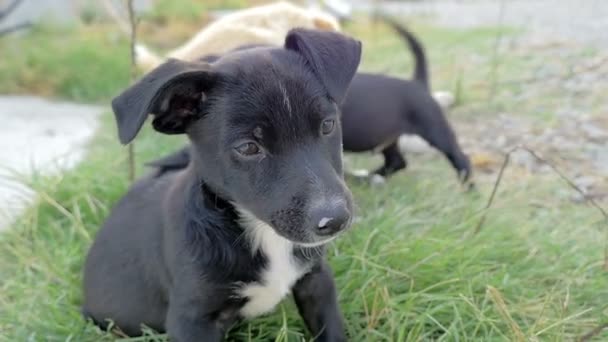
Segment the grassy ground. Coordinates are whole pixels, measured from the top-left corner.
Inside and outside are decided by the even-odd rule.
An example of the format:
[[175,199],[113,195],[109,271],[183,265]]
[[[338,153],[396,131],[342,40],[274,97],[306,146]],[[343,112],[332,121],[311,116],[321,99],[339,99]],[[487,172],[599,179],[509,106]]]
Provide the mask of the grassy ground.
[[5,93],[29,93],[66,98],[78,101],[102,101],[116,94],[117,90],[129,83],[129,48],[123,37],[116,31],[101,30],[96,27],[84,26],[78,28],[72,27],[59,28],[48,23],[26,34],[25,39],[17,36],[10,36],[0,40],[0,48],[3,52],[3,57],[0,63],[0,92]]
[[[44,22],[24,35],[16,34],[0,38],[0,49],[3,53],[0,63],[0,93],[33,94],[57,97],[83,102],[97,102],[104,103],[127,85],[129,81],[130,53],[126,35],[120,31],[116,23],[103,19],[84,6],[81,14],[82,22],[59,26],[51,22]],[[214,0],[202,2],[161,0],[148,12],[142,15],[139,30],[140,38],[162,50],[174,47],[187,39],[207,21],[206,10],[218,7],[241,7],[249,3],[244,0],[236,0],[226,1]]]
[[[531,177],[509,168],[495,202],[480,233],[473,234],[491,189],[491,181],[480,180],[478,193],[463,193],[446,161],[438,157],[411,157],[409,170],[392,178],[387,187],[372,189],[362,184],[351,183],[358,204],[358,219],[352,231],[328,249],[340,293],[339,299],[352,341],[571,341],[608,320],[608,288],[602,261],[607,225],[595,210],[569,202],[568,189],[554,176]],[[127,189],[126,151],[117,142],[112,116],[108,114],[85,162],[58,178],[33,177],[29,183],[40,192],[39,200],[12,230],[0,235],[0,341],[158,341],[164,338],[153,334],[137,339],[125,339],[100,331],[82,320],[79,311],[81,300],[81,269],[84,255],[109,208]],[[74,99],[105,102],[128,82],[128,59],[124,40],[115,34],[97,26],[88,28],[99,35],[69,29],[62,40],[56,37],[55,29],[38,30],[19,43],[23,52],[36,63],[20,60],[0,61],[0,90],[13,90],[13,80],[26,91],[33,83],[22,77],[29,74],[32,79],[49,79],[48,93]],[[447,30],[416,23],[413,27],[426,43],[432,63],[435,89],[462,89],[463,106],[453,114],[458,121],[481,112],[482,104],[487,116],[500,111],[517,89],[501,87],[492,103],[485,102],[495,36],[498,31],[509,37],[520,33],[510,29]],[[365,41],[364,69],[390,72],[402,76],[412,73],[405,46],[384,28],[354,25],[347,30]],[[300,341],[309,339],[290,299],[286,301],[271,315],[238,325],[228,335],[234,341]],[[184,143],[181,137],[162,137],[147,129],[136,142],[140,174],[145,172],[141,164]],[[526,76],[540,62],[515,54],[503,55],[498,77]],[[350,167],[369,167],[380,162],[375,158],[349,156]],[[538,116],[538,103],[521,104],[521,115]],[[608,332],[594,337],[598,341],[608,340]],[[52,49],[58,54],[45,54]]]

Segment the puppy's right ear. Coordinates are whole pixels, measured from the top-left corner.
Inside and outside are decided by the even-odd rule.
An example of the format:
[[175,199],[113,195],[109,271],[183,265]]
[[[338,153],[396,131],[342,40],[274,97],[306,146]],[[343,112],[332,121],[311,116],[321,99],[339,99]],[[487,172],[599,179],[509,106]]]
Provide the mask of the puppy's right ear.
[[199,62],[188,62],[171,59],[150,72],[120,95],[113,99],[112,106],[117,123],[120,142],[126,144],[133,140],[141,128],[146,119],[148,114],[155,115],[153,126],[157,131],[168,134],[177,134],[184,133],[187,126],[201,115],[200,105],[205,99],[205,92],[209,90],[215,82],[216,76],[210,69],[210,64]]
[[361,42],[336,32],[325,31],[297,28],[289,31],[286,37],[284,47],[289,50],[295,51],[303,57],[308,65],[325,87],[329,95],[337,104],[341,104],[343,99],[359,65],[361,57]]

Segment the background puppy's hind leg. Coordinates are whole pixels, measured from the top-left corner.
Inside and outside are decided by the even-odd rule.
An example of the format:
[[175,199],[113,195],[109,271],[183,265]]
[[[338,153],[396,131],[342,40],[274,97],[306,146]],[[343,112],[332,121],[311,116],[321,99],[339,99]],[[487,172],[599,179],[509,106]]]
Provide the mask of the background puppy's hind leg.
[[407,163],[398,146],[398,142],[394,142],[383,150],[382,152],[385,161],[383,166],[372,173],[382,176],[387,177],[399,170],[406,168]]
[[462,182],[467,182],[472,174],[471,165],[469,159],[463,152],[460,147],[454,133],[446,120],[442,120],[439,122],[435,122],[432,126],[428,125],[425,129],[420,132],[422,137],[432,146],[444,154],[458,174],[459,178]]

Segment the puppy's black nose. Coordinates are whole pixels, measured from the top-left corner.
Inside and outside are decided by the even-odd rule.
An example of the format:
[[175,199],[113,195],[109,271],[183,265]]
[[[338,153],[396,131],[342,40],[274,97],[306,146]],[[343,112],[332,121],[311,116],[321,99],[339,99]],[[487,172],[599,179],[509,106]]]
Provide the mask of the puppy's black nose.
[[312,216],[313,220],[312,222],[316,223],[315,232],[318,236],[331,236],[346,228],[346,226],[350,219],[350,212],[343,203],[337,203],[335,204],[327,204],[316,209]]

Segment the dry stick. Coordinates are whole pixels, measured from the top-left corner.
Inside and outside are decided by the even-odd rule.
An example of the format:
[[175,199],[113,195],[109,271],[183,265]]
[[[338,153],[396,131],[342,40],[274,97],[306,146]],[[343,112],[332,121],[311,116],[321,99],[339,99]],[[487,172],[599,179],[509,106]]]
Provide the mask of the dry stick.
[[[133,0],[127,0],[127,6],[130,25],[130,31],[131,35],[130,40],[131,66],[131,83],[135,82],[137,76],[136,59],[135,50],[137,26],[133,5]],[[129,179],[132,183],[135,178],[135,159],[134,144],[132,141],[128,146]]]
[[[606,225],[607,233],[608,235],[608,212],[601,206],[591,197],[587,196],[585,192],[566,176],[554,165],[545,159],[541,157],[535,152],[529,148],[524,146],[519,148],[528,152],[539,161],[548,166],[567,184],[581,195],[584,200],[589,203],[601,213],[604,218]],[[604,252],[604,270],[608,272],[608,239],[607,239]]]
[[[591,197],[587,196],[585,192],[572,181],[551,162],[543,158],[533,150],[525,146],[516,146],[505,155],[504,161],[494,185],[492,193],[487,203],[481,218],[473,233],[476,234],[481,230],[486,218],[489,209],[492,205],[503,175],[511,156],[516,150],[521,150],[525,151],[534,157],[538,161],[550,167],[552,171],[558,175],[562,180],[581,195],[586,202],[590,204],[600,212],[604,218],[606,224],[607,232],[608,234],[608,212]],[[607,238],[604,254],[604,269],[608,272],[608,240]]]
[[510,160],[511,153],[513,153],[514,149],[506,154],[502,165],[497,178],[494,185],[491,195],[487,203],[481,218],[476,227],[473,234],[478,234],[480,231],[484,223],[489,209],[492,205],[499,186],[502,180],[503,175],[506,168]]

